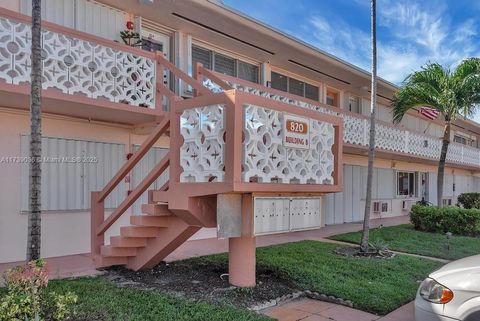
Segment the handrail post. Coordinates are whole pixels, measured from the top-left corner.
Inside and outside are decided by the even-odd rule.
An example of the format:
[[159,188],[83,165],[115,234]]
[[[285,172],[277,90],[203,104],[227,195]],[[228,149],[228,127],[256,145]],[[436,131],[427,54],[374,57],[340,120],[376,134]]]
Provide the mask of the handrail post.
[[100,196],[101,192],[95,191],[97,192],[91,192],[91,256],[94,257],[100,254],[100,250],[104,243],[104,234],[97,235],[97,230],[99,226],[103,223],[104,219],[104,212],[105,210],[104,205],[104,201],[99,201]]
[[[193,78],[201,83],[203,87],[203,79],[201,71],[203,67],[204,66],[200,63],[198,62],[192,67],[194,68],[193,73]],[[192,87],[194,96],[195,97],[199,96],[199,94],[197,90],[193,88]]]

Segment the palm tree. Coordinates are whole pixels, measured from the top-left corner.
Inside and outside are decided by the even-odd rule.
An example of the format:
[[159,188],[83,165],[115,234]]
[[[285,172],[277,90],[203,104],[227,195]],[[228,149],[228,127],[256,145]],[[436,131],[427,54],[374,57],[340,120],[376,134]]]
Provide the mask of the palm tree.
[[459,114],[470,118],[480,103],[480,58],[472,58],[462,61],[454,70],[444,67],[437,63],[429,63],[420,70],[412,73],[405,79],[403,88],[396,93],[392,102],[394,123],[399,123],[408,110],[417,107],[423,106],[433,108],[442,114],[445,123],[440,156],[438,167],[437,188],[437,205],[442,207],[445,163],[450,140],[451,124]]
[[371,0],[371,32],[372,50],[371,83],[371,102],[370,125],[370,133],[369,142],[368,161],[367,180],[366,195],[366,199],[364,215],[363,230],[360,247],[362,252],[367,252],[369,247],[369,230],[371,206],[373,175],[373,169],[375,154],[375,137],[376,133],[375,126],[375,119],[377,99],[377,58],[376,35],[376,0]]
[[35,260],[40,258],[41,232],[41,134],[41,101],[42,79],[41,40],[41,0],[32,0],[32,21],[31,68],[31,81],[30,114],[31,122],[30,145],[30,155],[31,159],[29,171],[29,215],[28,226],[27,257],[28,261]]

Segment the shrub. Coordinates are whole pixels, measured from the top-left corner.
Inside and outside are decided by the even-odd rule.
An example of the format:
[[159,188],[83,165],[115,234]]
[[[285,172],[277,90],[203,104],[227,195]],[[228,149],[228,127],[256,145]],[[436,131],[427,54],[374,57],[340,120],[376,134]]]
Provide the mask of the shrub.
[[6,294],[0,300],[0,320],[22,321],[29,320],[35,321],[46,320],[60,321],[61,320],[68,320],[73,314],[73,307],[77,300],[77,296],[69,292],[63,295],[61,295],[46,290],[48,283],[48,274],[44,260],[36,260],[28,263],[24,266],[17,266],[6,271],[4,277],[7,290]]
[[458,196],[458,201],[459,205],[466,209],[477,208],[475,209],[480,209],[480,193],[463,193]]
[[443,233],[450,232],[456,235],[461,235],[474,236],[479,234],[480,230],[480,209],[466,209],[454,206],[449,206],[443,207],[414,205],[411,210],[410,217],[411,222],[417,230],[439,233]]

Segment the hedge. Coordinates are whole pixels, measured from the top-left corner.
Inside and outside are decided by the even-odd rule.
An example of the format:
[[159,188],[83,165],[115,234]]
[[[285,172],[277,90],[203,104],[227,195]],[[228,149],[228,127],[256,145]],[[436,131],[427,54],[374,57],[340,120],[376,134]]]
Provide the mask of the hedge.
[[467,209],[454,206],[439,207],[435,206],[430,206],[414,205],[411,210],[410,217],[411,222],[417,230],[438,233],[443,233],[450,232],[455,235],[476,236],[480,233],[480,209]]
[[469,209],[473,208],[480,209],[480,193],[463,193],[458,196],[458,204],[464,208]]

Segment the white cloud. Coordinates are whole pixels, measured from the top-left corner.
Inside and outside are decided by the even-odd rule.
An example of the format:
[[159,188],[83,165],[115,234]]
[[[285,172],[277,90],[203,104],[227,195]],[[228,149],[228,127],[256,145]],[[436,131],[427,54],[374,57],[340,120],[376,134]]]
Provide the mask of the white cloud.
[[369,69],[369,47],[370,39],[368,34],[358,29],[354,28],[340,20],[336,20],[332,26],[331,20],[319,16],[315,16],[310,19],[305,27],[307,37],[303,36],[304,40],[338,57],[362,68]]
[[[378,7],[378,19],[379,31],[386,34],[379,34],[378,49],[378,64],[379,76],[395,83],[401,83],[410,72],[418,69],[426,63],[435,61],[447,66],[454,66],[464,59],[473,56],[479,56],[480,48],[478,20],[468,19],[459,24],[455,25],[449,16],[449,12],[445,2],[441,1],[428,2],[380,0]],[[333,17],[313,16],[308,20],[300,37],[318,47],[366,70],[370,70],[370,34],[348,23],[339,16]]]

